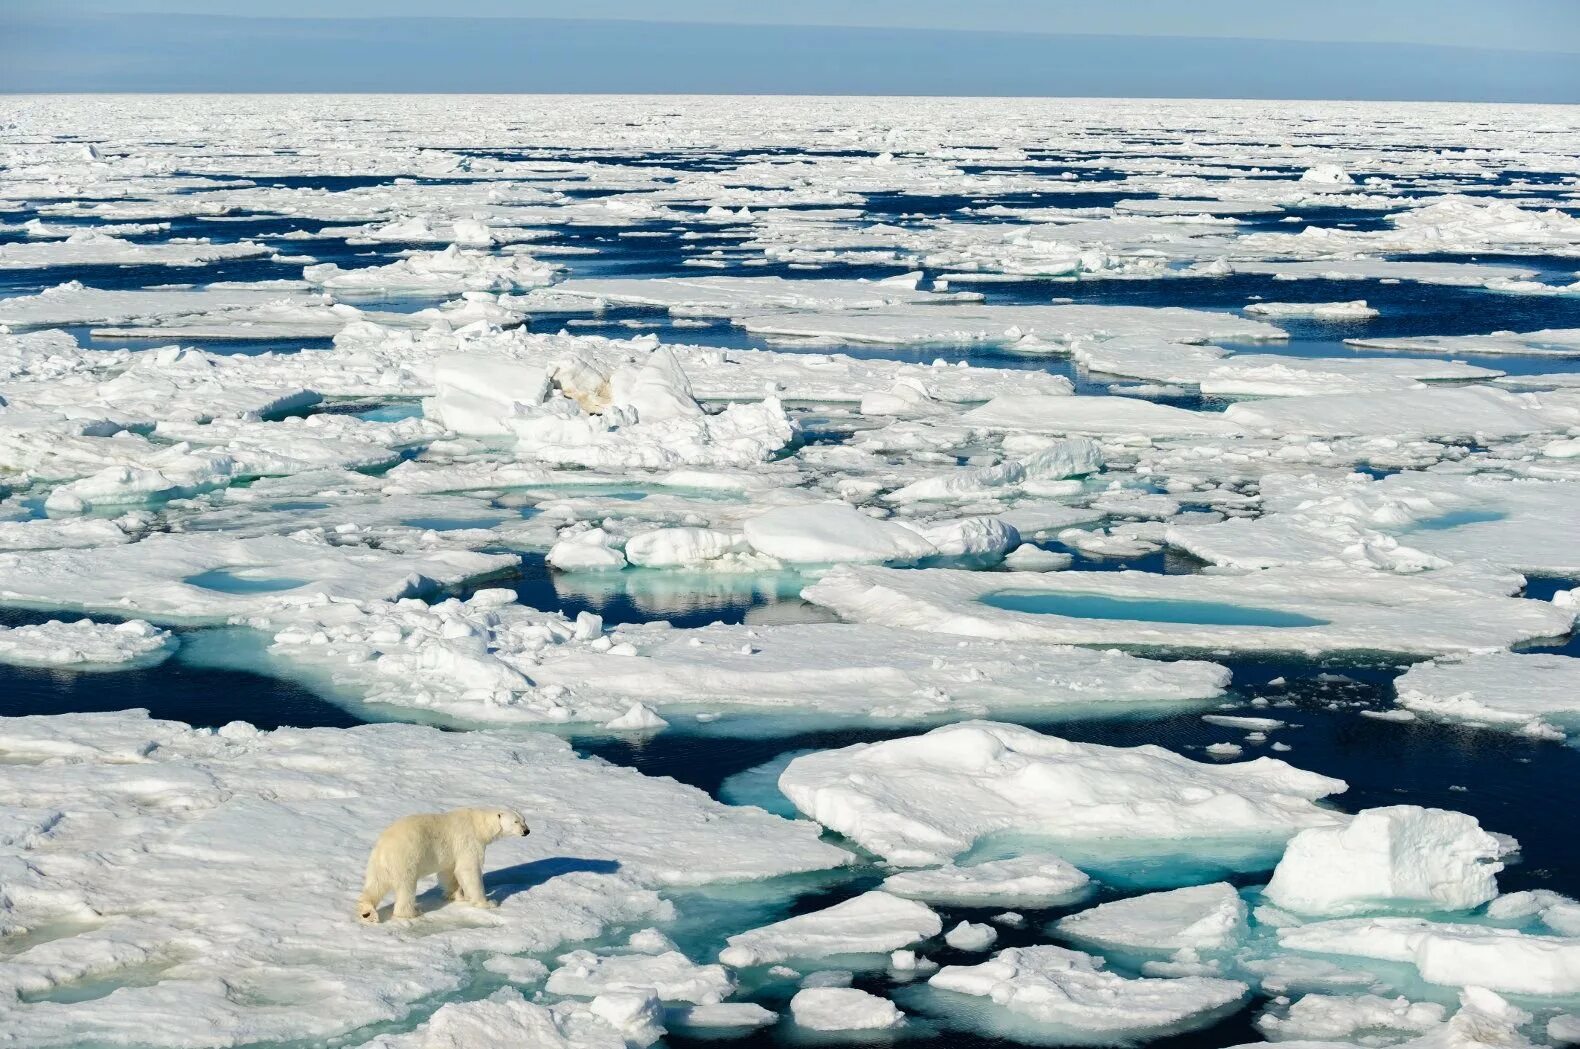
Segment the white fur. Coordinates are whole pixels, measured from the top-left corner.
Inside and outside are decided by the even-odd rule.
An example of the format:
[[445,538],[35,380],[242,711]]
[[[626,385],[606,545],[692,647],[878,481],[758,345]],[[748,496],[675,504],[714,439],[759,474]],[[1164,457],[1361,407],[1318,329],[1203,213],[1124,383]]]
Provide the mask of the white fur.
[[501,836],[524,836],[530,832],[521,815],[511,810],[471,808],[408,816],[394,822],[377,839],[367,865],[364,887],[358,901],[358,916],[363,922],[378,923],[379,907],[386,895],[395,894],[392,917],[402,920],[416,917],[416,885],[421,878],[437,874],[447,899],[456,899],[475,907],[485,908],[497,906],[486,898],[482,880],[482,865],[486,846]]

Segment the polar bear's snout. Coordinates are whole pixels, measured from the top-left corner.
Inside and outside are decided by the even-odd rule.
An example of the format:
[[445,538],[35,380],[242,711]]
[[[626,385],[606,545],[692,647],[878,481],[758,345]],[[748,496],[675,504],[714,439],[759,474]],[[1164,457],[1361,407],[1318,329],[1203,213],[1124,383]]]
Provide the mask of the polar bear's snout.
[[511,810],[502,810],[499,814],[501,836],[526,836],[530,833],[530,829],[521,815]]

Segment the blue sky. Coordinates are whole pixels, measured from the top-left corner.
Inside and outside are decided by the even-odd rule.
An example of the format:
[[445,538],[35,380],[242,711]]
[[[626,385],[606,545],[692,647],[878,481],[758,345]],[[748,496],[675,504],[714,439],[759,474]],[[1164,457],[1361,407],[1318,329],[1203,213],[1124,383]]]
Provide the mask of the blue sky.
[[610,19],[646,21],[1035,31],[1047,33],[1259,38],[1310,41],[1422,43],[1557,52],[1580,52],[1580,4],[1573,0],[972,0],[797,0],[793,5],[730,0],[575,0],[281,0],[11,0],[6,6],[43,12],[80,11],[177,13],[242,16],[375,18],[424,16]]
[[724,0],[557,0],[0,0],[0,90],[375,90],[852,92],[1280,97],[1429,98],[1580,102],[1580,0],[950,0],[797,0],[793,5]]

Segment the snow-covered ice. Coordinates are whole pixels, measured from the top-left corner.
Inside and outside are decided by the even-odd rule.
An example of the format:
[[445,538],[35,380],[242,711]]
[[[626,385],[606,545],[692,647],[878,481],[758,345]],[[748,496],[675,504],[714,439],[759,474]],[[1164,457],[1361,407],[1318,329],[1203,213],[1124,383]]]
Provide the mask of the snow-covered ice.
[[[817,839],[815,827],[718,804],[692,788],[580,758],[554,737],[453,734],[402,724],[264,733],[238,723],[219,731],[197,730],[131,713],[7,719],[0,723],[1,800],[11,814],[0,860],[6,887],[0,929],[25,939],[6,959],[3,1026],[28,1046],[88,1039],[122,1045],[156,1022],[165,1046],[218,1046],[248,1039],[326,1038],[406,1016],[424,998],[455,992],[470,979],[468,957],[541,953],[620,924],[667,919],[673,912],[664,887],[752,879],[842,865],[850,857]],[[351,919],[365,853],[381,826],[407,812],[503,801],[528,812],[533,834],[495,844],[488,854],[488,885],[501,906],[487,913],[419,901],[424,914],[411,925],[364,926]],[[710,999],[726,985],[718,973],[675,966],[681,991]],[[80,1001],[76,990],[96,985],[115,992]],[[632,968],[669,964],[646,957]]]
[[724,964],[737,968],[766,965],[798,959],[817,959],[847,955],[887,953],[936,936],[943,930],[940,917],[925,904],[874,890],[824,909],[794,917],[732,936],[719,957]]
[[1430,911],[1470,910],[1497,896],[1496,874],[1504,868],[1500,858],[1511,849],[1481,828],[1474,818],[1462,813],[1408,806],[1362,810],[1345,827],[1304,829],[1291,840],[1263,895],[1285,909],[1313,916],[1361,913],[1381,908],[1418,908]]
[[1162,951],[1223,949],[1232,946],[1246,931],[1247,907],[1234,888],[1225,882],[1199,886],[1192,886],[1115,901],[1060,919],[1055,928],[1062,935],[1084,943]]
[[1267,758],[1226,766],[1201,764],[1156,746],[1121,748],[1072,742],[1009,724],[967,722],[915,736],[815,753],[794,759],[780,776],[779,787],[806,815],[897,865],[918,866],[947,862],[990,833],[1015,833],[1069,841],[1117,839],[1282,839],[1302,828],[1337,823],[1338,817],[1314,802],[1345,789],[1344,783]]
[[1246,984],[1203,976],[1174,979],[1128,978],[1103,969],[1101,959],[1089,954],[1049,945],[1005,949],[988,961],[972,966],[945,966],[928,981],[932,988],[988,998],[994,1006],[1038,1023],[1068,1032],[1097,1033],[1134,1038],[1161,1034],[1237,1003],[1247,992]]

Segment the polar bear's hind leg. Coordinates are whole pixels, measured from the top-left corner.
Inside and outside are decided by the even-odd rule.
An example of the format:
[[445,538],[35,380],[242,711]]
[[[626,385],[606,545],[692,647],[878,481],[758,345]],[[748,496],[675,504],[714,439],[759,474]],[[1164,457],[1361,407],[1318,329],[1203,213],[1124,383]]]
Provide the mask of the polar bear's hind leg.
[[415,919],[418,915],[415,899],[416,893],[415,877],[405,880],[396,887],[392,917],[398,919]]

